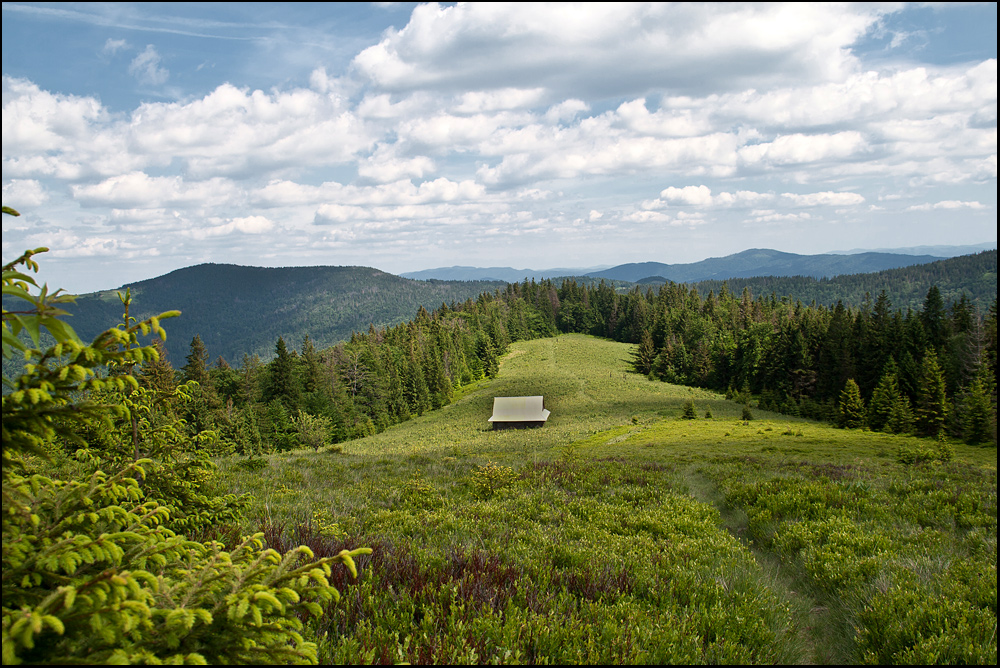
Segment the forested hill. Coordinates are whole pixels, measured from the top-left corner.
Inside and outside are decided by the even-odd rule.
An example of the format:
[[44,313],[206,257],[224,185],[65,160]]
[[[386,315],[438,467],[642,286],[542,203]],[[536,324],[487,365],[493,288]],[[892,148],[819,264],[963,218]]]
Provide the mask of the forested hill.
[[816,278],[832,277],[841,275],[873,272],[932,262],[945,258],[929,256],[918,256],[870,252],[847,255],[822,254],[818,255],[801,255],[768,249],[751,249],[725,257],[711,258],[693,263],[672,265],[655,262],[626,264],[587,274],[591,277],[624,280],[638,282],[648,277],[657,276],[679,283],[690,283],[708,280],[720,280],[766,276],[806,276]]
[[69,321],[85,341],[121,321],[122,306],[117,293],[129,287],[133,300],[131,315],[140,319],[168,310],[179,309],[183,315],[167,322],[169,358],[181,365],[194,335],[200,335],[212,359],[221,356],[233,363],[245,354],[258,354],[265,359],[272,357],[276,340],[281,336],[297,348],[306,334],[319,349],[349,338],[353,332],[397,324],[413,319],[421,305],[433,310],[443,303],[462,302],[502,286],[499,282],[421,281],[406,279],[371,268],[323,266],[315,267],[266,268],[219,264],[202,264],[112,290],[80,296],[69,308],[73,316]]
[[[769,295],[773,293],[779,297],[789,296],[806,304],[813,302],[831,307],[841,300],[845,306],[861,307],[868,295],[873,301],[883,290],[894,307],[920,309],[931,285],[937,286],[945,302],[957,301],[963,294],[983,312],[997,296],[997,250],[991,250],[972,255],[967,255],[929,263],[869,273],[860,273],[820,279],[801,276],[771,276],[705,281],[690,284],[703,296],[712,291],[718,294],[724,282],[730,292],[738,294],[746,287],[755,295]],[[644,279],[643,284],[665,283],[665,279]]]

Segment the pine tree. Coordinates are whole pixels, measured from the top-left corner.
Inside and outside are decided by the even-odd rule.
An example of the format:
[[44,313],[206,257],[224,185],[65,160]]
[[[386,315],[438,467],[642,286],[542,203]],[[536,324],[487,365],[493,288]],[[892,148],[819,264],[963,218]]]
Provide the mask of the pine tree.
[[850,377],[840,395],[838,406],[839,424],[842,428],[859,428],[865,426],[865,406],[858,386],[854,379]]

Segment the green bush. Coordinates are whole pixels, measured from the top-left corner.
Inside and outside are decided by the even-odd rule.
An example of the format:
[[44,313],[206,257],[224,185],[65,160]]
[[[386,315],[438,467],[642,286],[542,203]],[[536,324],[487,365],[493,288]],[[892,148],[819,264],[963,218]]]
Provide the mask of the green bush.
[[485,466],[479,467],[472,475],[472,481],[476,497],[482,499],[490,499],[500,491],[512,485],[517,476],[511,467],[499,465],[491,462]]

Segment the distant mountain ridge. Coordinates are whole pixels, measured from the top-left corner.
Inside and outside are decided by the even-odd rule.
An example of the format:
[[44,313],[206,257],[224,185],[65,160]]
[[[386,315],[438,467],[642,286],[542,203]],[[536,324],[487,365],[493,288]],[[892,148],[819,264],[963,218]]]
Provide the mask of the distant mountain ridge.
[[606,269],[609,265],[584,268],[557,268],[540,270],[526,269],[517,269],[510,267],[490,267],[486,268],[467,266],[461,266],[443,267],[411,272],[404,272],[399,276],[417,280],[456,280],[460,281],[479,280],[501,281],[509,283],[514,283],[532,279],[537,281],[564,276],[579,276]]
[[693,263],[673,265],[655,262],[630,263],[586,275],[595,278],[605,278],[635,282],[651,277],[660,277],[679,283],[691,283],[709,280],[720,280],[766,276],[802,276],[816,278],[829,278],[840,275],[868,273],[934,262],[945,258],[933,256],[918,256],[888,253],[863,253],[848,255],[801,255],[768,249],[750,249],[740,253],[718,258],[711,258]]
[[978,244],[956,246],[952,245],[927,245],[897,248],[881,248],[838,250],[830,251],[829,254],[846,255],[872,252],[877,253],[887,253],[911,255],[930,255],[948,258],[979,253],[985,251],[997,249],[997,242],[987,242]]
[[[197,333],[205,343],[213,361],[218,355],[235,364],[246,353],[270,360],[278,336],[283,336],[290,349],[299,349],[307,333],[319,350],[351,337],[352,332],[398,324],[413,319],[421,305],[431,311],[443,303],[462,302],[506,286],[506,281],[452,281],[407,279],[368,267],[306,267],[266,268],[216,264],[205,264],[181,269],[159,277],[127,285],[133,296],[132,316],[141,318],[176,308],[183,316],[166,321],[168,356],[176,368],[184,365],[191,340]],[[867,294],[873,297],[886,288],[895,307],[919,307],[930,285],[937,284],[947,302],[965,293],[985,310],[997,294],[996,250],[927,264],[910,261],[911,267],[819,279],[795,276],[729,279],[728,288],[737,293],[747,286],[755,294],[771,293],[830,305],[841,299],[848,305],[859,305]],[[68,309],[73,315],[69,322],[85,340],[120,322],[122,307],[115,289],[80,296]],[[613,282],[617,289],[628,289],[633,282],[654,287],[671,277],[663,277],[662,264],[646,263],[621,266],[643,275],[635,281]],[[756,276],[763,259],[775,266],[781,262],[792,263],[798,256],[770,251],[747,251],[741,255],[749,275]],[[722,289],[722,280],[685,281],[704,295]],[[578,283],[613,279],[577,277]]]
[[541,280],[568,276],[612,279],[633,282],[654,282],[658,279],[686,283],[763,276],[801,276],[820,278],[880,271],[927,263],[997,248],[995,242],[966,246],[942,246],[889,249],[837,251],[823,254],[803,255],[768,249],[752,249],[727,256],[707,259],[695,263],[673,264],[647,262],[585,268],[558,268],[542,270],[490,267],[452,266],[402,273],[402,277],[420,280],[497,280],[513,283],[528,279]]

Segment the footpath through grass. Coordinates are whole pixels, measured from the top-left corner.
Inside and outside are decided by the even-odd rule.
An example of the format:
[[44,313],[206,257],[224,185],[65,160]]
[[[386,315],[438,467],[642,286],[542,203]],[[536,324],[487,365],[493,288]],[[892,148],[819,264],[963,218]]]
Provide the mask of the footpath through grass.
[[[496,379],[466,391],[457,402],[380,434],[345,444],[344,452],[300,452],[271,456],[264,471],[244,471],[235,460],[223,462],[223,483],[233,491],[253,493],[255,520],[243,530],[264,529],[275,548],[306,543],[320,555],[365,545],[375,550],[363,563],[358,581],[341,580],[342,599],[313,630],[326,662],[708,663],[955,662],[988,663],[996,657],[996,450],[954,444],[953,454],[916,439],[845,430],[762,412],[751,422],[740,421],[742,407],[708,392],[653,382],[626,371],[631,346],[575,335],[514,344]],[[543,395],[552,415],[542,429],[492,432],[488,424],[494,396]],[[697,420],[679,419],[688,398],[695,402]],[[900,453],[935,452],[907,466]]]

